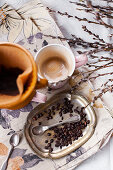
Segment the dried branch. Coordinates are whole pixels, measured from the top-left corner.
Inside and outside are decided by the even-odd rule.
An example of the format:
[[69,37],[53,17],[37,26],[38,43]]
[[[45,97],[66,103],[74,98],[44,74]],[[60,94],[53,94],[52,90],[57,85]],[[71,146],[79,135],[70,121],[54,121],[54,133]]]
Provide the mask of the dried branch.
[[[75,4],[82,7],[84,7],[87,8],[88,7],[90,8],[91,7],[92,8],[93,7],[94,9],[97,9],[97,10],[102,10],[102,11],[107,12],[107,10],[110,10],[113,11],[113,7],[110,6],[108,7],[108,6],[99,6],[99,5],[92,5],[91,1],[90,2],[88,1],[87,5],[82,3],[74,2],[73,1],[69,1],[70,3]],[[107,3],[108,1],[106,1]],[[105,11],[104,10],[105,10]],[[112,12],[111,13],[112,13]]]
[[[90,76],[89,80],[98,78],[99,77],[105,76],[108,75],[113,75],[113,72],[108,73],[98,74],[97,76],[91,77]],[[113,66],[113,65],[112,64],[112,66]]]
[[87,27],[83,25],[82,27],[85,32],[89,33],[89,35],[92,35],[98,39],[96,40],[102,41],[100,42],[105,43],[105,41],[98,36],[100,35],[96,35],[94,32],[93,34],[90,30],[89,31]]
[[[90,69],[87,71],[83,71],[82,73],[83,77],[76,85],[72,87],[71,92],[72,92],[76,89],[83,83],[89,81],[87,80],[93,81],[98,78],[106,76],[106,82],[103,84],[102,84],[100,88],[93,90],[95,91],[99,91],[99,95],[95,96],[92,102],[93,104],[99,97],[100,99],[103,95],[104,94],[109,91],[112,92],[113,90],[113,79],[107,78],[108,75],[113,75],[113,73],[112,71],[101,73],[98,72],[101,70],[107,68],[113,67],[113,60],[112,56],[110,57],[99,55],[98,56],[99,52],[104,52],[104,51],[109,54],[113,53],[113,45],[110,41],[110,43],[105,42],[105,40],[101,38],[100,37],[98,34],[96,34],[90,30],[84,25],[83,24],[82,27],[83,31],[87,33],[93,37],[90,38],[92,38],[94,42],[87,42],[81,38],[76,37],[76,35],[70,35],[71,37],[72,38],[53,37],[55,36],[46,35],[44,36],[49,36],[52,38],[57,38],[63,41],[63,40],[67,40],[70,46],[75,48],[77,47],[81,47],[82,49],[82,51],[78,50],[77,52],[80,54],[83,53],[87,53],[85,54],[89,55],[90,59],[92,59],[91,62],[86,64],[86,67]],[[86,18],[81,18],[78,16],[74,16],[66,12],[56,11],[52,9],[48,8],[49,12],[57,13],[58,14],[62,16],[65,16],[69,18],[73,18],[78,20],[79,21],[84,21],[90,24],[91,23],[98,25],[103,25],[106,29],[110,28],[111,30],[113,29],[113,25],[109,22],[108,23],[103,20],[104,16],[105,17],[109,19],[113,19],[112,12],[113,14],[113,7],[107,4],[107,6],[93,5],[91,1],[89,0],[85,0],[86,4],[85,5],[84,1],[80,3],[79,2],[75,2],[69,1],[71,3],[76,5],[78,10],[83,10],[90,14],[93,14],[95,17],[93,21],[90,20]],[[111,34],[108,36],[112,38],[113,34]],[[110,3],[113,3],[111,2],[113,1],[109,0]],[[105,62],[104,64],[102,63]],[[108,84],[111,83],[110,85]],[[83,50],[84,48],[84,52]],[[87,48],[87,52],[86,50]]]
[[50,13],[56,13],[62,16],[65,16],[69,18],[73,18],[78,20],[79,21],[86,21],[87,23],[91,23],[99,25],[103,25],[107,28],[112,28],[113,30],[113,26],[105,23],[101,18],[99,23],[94,21],[89,20],[86,18],[80,18],[76,16],[71,15],[66,12],[62,13],[64,12],[56,11],[54,10],[49,8],[48,6],[47,9],[48,9]]

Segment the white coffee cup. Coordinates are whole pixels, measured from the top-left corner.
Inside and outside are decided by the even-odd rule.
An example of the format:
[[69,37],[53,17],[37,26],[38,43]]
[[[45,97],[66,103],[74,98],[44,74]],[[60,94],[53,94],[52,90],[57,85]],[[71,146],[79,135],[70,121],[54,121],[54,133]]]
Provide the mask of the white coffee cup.
[[[62,87],[72,75],[75,69],[77,64],[76,63],[77,60],[76,60],[74,55],[70,49],[60,44],[51,44],[44,47],[39,50],[36,56],[36,63],[38,71],[38,77],[42,79],[47,79],[49,85],[52,89],[56,89]],[[85,64],[82,60],[81,65],[79,64],[79,66],[83,65]],[[79,57],[79,62],[80,64],[81,59]]]

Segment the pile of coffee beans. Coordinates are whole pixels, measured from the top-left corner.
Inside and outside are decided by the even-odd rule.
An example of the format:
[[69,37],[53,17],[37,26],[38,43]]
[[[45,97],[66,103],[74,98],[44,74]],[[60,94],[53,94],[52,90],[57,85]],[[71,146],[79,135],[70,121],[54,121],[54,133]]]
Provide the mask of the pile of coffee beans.
[[52,115],[55,111],[55,110],[59,111],[59,114],[61,118],[62,121],[63,119],[63,115],[68,113],[69,115],[70,113],[70,117],[75,115],[72,114],[74,113],[78,113],[80,115],[81,119],[79,122],[74,123],[67,123],[59,127],[55,127],[50,130],[52,130],[54,131],[54,135],[53,135],[50,133],[46,134],[51,137],[53,137],[49,140],[51,141],[45,140],[46,145],[47,144],[44,149],[48,149],[50,153],[51,152],[53,151],[52,144],[54,141],[55,143],[55,147],[60,147],[61,150],[63,148],[61,147],[68,146],[70,143],[71,145],[73,141],[78,140],[78,138],[83,136],[83,129],[85,129],[90,122],[91,121],[87,120],[86,114],[84,110],[84,108],[79,109],[77,106],[74,110],[73,107],[74,106],[68,98],[64,98],[63,104],[57,103],[57,105],[56,106],[52,106],[51,109],[48,110],[48,113],[47,120],[51,119]]
[[72,141],[74,141],[78,139],[78,138],[83,136],[83,129],[85,129],[90,122],[91,121],[87,120],[86,115],[82,110],[82,112],[77,110],[79,113],[81,117],[81,120],[79,122],[73,123],[64,124],[63,126],[59,127],[54,127],[54,138],[56,139],[55,142],[55,146],[58,147],[62,148],[64,146],[69,146],[67,145],[72,144]]
[[[43,112],[39,113],[33,117],[33,120],[35,120],[39,119],[45,115],[46,115],[46,120],[47,120],[51,121],[49,120],[53,119],[53,118],[57,110],[57,112],[61,118],[60,122],[61,121],[63,121],[64,117],[65,114],[69,114],[70,117],[74,116],[75,113],[77,113],[80,115],[81,119],[79,122],[67,123],[62,125],[58,127],[59,126],[49,129],[52,130],[54,132],[54,135],[52,135],[53,133],[47,133],[47,135],[50,139],[49,140],[45,140],[45,145],[46,143],[45,149],[46,149],[51,153],[53,150],[53,146],[55,145],[55,147],[62,149],[62,147],[70,145],[73,141],[78,140],[78,138],[83,136],[83,131],[87,126],[90,122],[87,118],[87,116],[83,107],[81,108],[78,107],[74,108],[74,106],[71,101],[70,98],[67,97],[63,99],[63,102],[60,102],[53,105],[49,108],[48,109],[43,111]],[[42,123],[40,120],[39,125],[43,124]],[[54,142],[54,145],[53,144]]]

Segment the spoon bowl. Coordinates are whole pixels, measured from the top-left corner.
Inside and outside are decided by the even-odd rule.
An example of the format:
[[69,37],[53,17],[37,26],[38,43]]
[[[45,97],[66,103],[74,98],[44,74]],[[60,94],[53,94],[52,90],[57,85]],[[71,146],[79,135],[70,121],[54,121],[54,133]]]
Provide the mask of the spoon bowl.
[[14,149],[14,147],[18,146],[18,145],[20,142],[20,137],[19,133],[14,133],[11,137],[9,142],[11,146],[11,148],[9,152],[6,160],[1,169],[2,170],[7,170],[8,162],[9,159]]
[[15,147],[19,144],[20,140],[20,135],[17,133],[16,133],[12,135],[9,142],[10,142],[10,144],[14,147]]

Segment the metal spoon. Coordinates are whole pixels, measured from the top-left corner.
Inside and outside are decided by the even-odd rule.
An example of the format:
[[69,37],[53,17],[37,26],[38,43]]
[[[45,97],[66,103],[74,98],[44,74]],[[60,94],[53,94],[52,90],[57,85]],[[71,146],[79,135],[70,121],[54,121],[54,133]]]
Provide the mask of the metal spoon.
[[34,135],[38,135],[42,134],[49,129],[53,127],[61,125],[67,123],[76,122],[80,121],[81,117],[80,119],[80,115],[76,115],[62,122],[47,126],[42,126],[42,125],[34,127],[33,127],[32,131]]
[[6,170],[8,165],[8,161],[15,147],[19,144],[20,140],[20,136],[19,133],[16,133],[12,135],[9,142],[10,142],[11,148],[9,152],[6,160],[1,169],[2,170]]

